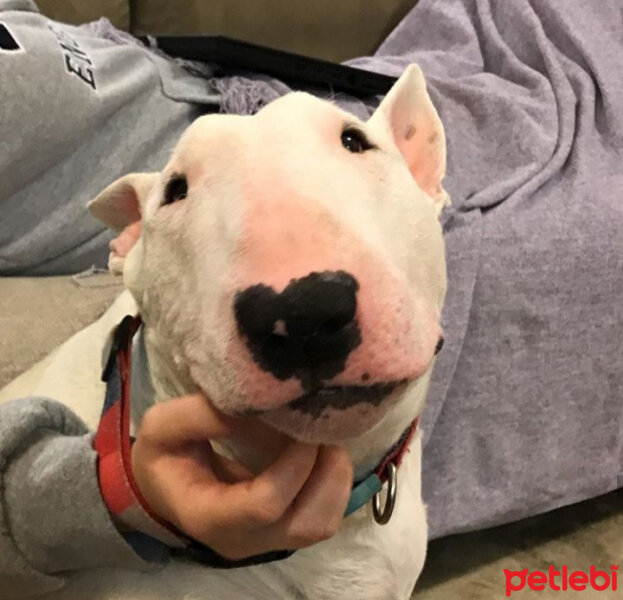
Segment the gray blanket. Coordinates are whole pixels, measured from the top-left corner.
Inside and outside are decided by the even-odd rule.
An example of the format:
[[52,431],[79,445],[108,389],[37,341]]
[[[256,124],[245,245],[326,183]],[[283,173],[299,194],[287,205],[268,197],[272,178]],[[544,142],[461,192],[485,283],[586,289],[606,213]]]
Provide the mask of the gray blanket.
[[438,361],[424,423],[426,439],[423,487],[429,509],[432,537],[506,522],[594,496],[622,485],[623,397],[623,7],[620,0],[445,0],[422,0],[373,56],[352,64],[396,75],[410,61],[419,62],[427,76],[448,137],[449,160],[447,186],[454,204],[446,219],[450,286],[444,318],[447,343]]
[[[425,438],[423,489],[429,508],[431,538],[506,522],[595,496],[621,486],[623,426],[623,9],[619,0],[444,0],[421,0],[372,57],[353,60],[351,65],[398,76],[410,61],[421,64],[447,131],[449,158],[446,186],[454,202],[445,219],[450,284],[444,318],[447,343],[438,360],[424,422]],[[347,107],[363,116],[368,107],[349,101]],[[237,111],[244,109],[238,97]]]

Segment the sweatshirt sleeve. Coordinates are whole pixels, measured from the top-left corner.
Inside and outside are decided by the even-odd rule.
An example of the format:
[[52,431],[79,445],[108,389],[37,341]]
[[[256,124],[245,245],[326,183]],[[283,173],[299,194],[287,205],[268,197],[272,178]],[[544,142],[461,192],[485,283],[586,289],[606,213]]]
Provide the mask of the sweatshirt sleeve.
[[[134,552],[114,525],[101,497],[97,477],[96,463],[97,457],[92,447],[93,436],[79,419],[63,405],[48,399],[32,397],[13,401],[0,406],[0,598],[29,597],[40,595],[62,588],[67,572],[95,567],[120,567],[145,571],[153,568],[153,563],[146,562]],[[154,562],[163,562],[167,557],[154,557]]]

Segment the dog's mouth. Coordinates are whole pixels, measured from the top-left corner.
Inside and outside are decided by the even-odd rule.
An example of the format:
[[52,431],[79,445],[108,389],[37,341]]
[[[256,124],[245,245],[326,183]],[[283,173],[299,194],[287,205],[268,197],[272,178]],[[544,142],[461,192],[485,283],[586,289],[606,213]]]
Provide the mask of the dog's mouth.
[[402,379],[395,381],[353,385],[343,384],[326,384],[310,390],[278,408],[266,410],[258,414],[259,418],[269,425],[287,434],[296,439],[310,443],[339,443],[358,436],[369,430],[378,423],[392,406],[401,399],[414,379]]
[[[258,417],[271,414],[287,412],[291,414],[300,413],[302,418],[314,420],[319,419],[326,411],[340,412],[355,408],[366,413],[370,410],[378,407],[391,395],[403,390],[412,380],[405,378],[397,381],[377,383],[366,385],[323,385],[313,389],[277,408],[261,410],[248,408],[236,414],[241,417]],[[324,418],[328,417],[325,413]]]
[[408,383],[407,378],[399,381],[372,384],[364,386],[346,385],[338,385],[324,386],[309,392],[288,403],[288,407],[293,410],[298,411],[312,418],[319,418],[326,409],[344,410],[360,404],[377,407],[391,394]]

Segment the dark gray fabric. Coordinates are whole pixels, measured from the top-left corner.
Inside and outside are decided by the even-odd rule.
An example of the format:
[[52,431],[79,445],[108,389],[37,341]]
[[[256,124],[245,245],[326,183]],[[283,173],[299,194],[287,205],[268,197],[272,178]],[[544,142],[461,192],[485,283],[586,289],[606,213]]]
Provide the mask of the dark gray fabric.
[[92,447],[92,435],[88,433],[84,424],[63,405],[43,398],[19,399],[1,406],[0,431],[0,598],[15,599],[44,594],[61,588],[67,571],[99,566],[114,566],[142,570],[152,568],[138,557],[117,531],[101,498],[96,473],[96,455]]
[[[421,0],[373,57],[351,60],[352,65],[398,76],[411,61],[421,64],[447,132],[449,157],[446,184],[454,205],[444,216],[448,255],[449,289],[444,315],[446,345],[437,362],[424,423],[425,435],[423,490],[429,509],[431,537],[507,522],[596,495],[620,486],[623,431],[623,204],[620,191],[623,185],[623,6],[619,0],[589,3],[584,0]],[[364,104],[350,101],[360,115],[366,112]]]

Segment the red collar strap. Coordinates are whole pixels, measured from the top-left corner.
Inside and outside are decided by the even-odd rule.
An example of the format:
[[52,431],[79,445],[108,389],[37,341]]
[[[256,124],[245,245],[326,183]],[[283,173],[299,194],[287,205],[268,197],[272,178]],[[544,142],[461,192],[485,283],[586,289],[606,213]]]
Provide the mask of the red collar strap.
[[387,468],[391,462],[398,468],[404,460],[406,454],[409,450],[410,444],[417,430],[420,418],[416,417],[409,427],[405,431],[401,437],[385,456],[375,471],[383,483],[387,482],[388,476]]
[[[130,372],[132,339],[142,323],[139,317],[126,316],[115,330],[109,352],[108,359],[102,374],[102,380],[106,382],[106,391],[104,404],[94,442],[94,448],[98,456],[98,476],[101,493],[106,506],[115,519],[133,532],[140,532],[171,547],[185,547],[185,542],[172,527],[151,510],[141,493],[133,477],[131,468],[130,407]],[[138,553],[146,558],[157,549],[143,543],[148,540],[127,539]]]
[[[98,475],[101,494],[106,506],[115,519],[131,531],[123,536],[137,553],[148,560],[164,558],[169,550],[174,554],[218,568],[228,568],[252,565],[286,558],[294,552],[286,550],[271,552],[237,561],[229,561],[206,546],[188,538],[156,514],[145,501],[133,477],[131,469],[130,404],[131,355],[132,340],[142,323],[140,317],[126,316],[115,330],[106,364],[101,379],[106,382],[106,392],[104,404],[93,447],[98,455]],[[374,472],[362,481],[355,483],[346,513],[347,516],[374,498],[374,516],[378,523],[386,523],[391,515],[395,498],[396,470],[400,465],[417,430],[419,419],[418,417],[389,451]],[[389,482],[388,495],[383,512],[379,508],[379,492],[385,482]]]

